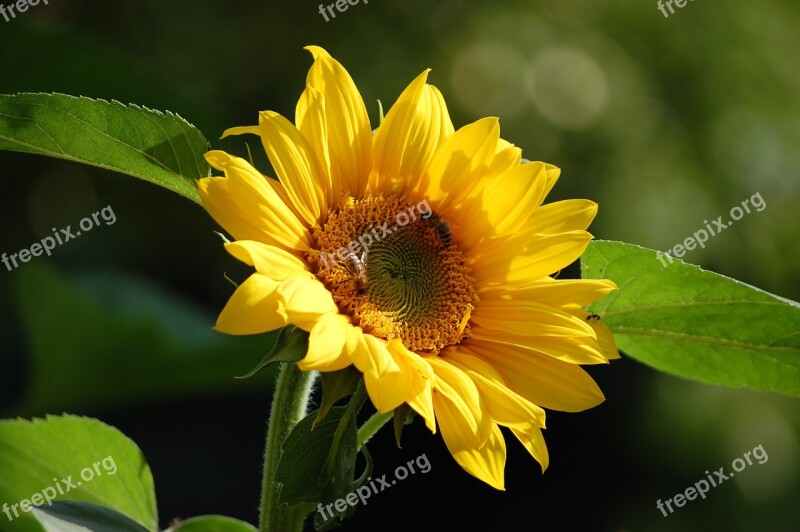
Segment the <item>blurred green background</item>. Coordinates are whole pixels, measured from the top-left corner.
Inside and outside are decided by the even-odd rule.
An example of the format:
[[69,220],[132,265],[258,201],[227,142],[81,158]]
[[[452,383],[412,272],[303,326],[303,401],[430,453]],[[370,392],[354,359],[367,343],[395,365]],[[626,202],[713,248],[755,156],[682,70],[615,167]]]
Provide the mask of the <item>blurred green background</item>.
[[[747,215],[683,259],[794,300],[800,299],[797,203],[800,198],[800,64],[800,8],[790,0],[692,2],[666,19],[651,2],[506,1],[503,6],[473,1],[374,0],[357,4],[327,23],[313,2],[51,1],[0,24],[0,93],[41,90],[110,99],[176,112],[200,128],[215,147],[245,154],[243,138],[216,140],[227,126],[255,124],[258,110],[273,109],[291,118],[311,60],[303,45],[321,44],[345,65],[357,83],[377,125],[377,98],[387,107],[423,68],[432,67],[430,82],[441,88],[457,127],[487,115],[500,116],[503,137],[522,147],[524,157],[561,166],[562,177],[549,199],[590,198],[601,204],[592,234],[665,251],[757,192],[767,208]],[[262,359],[275,337],[228,338],[209,330],[232,290],[222,273],[243,280],[248,271],[222,250],[214,222],[198,207],[162,189],[96,169],[35,156],[1,152],[0,252],[12,253],[110,204],[118,219],[10,272],[0,266],[0,414],[4,417],[70,413],[92,415],[118,427],[140,445],[153,469],[163,527],[174,518],[217,512],[256,522],[262,445],[271,392],[271,373],[246,381],[234,380]],[[625,357],[609,366],[588,368],[608,397],[602,406],[581,414],[547,413],[551,466],[543,476],[522,448],[509,439],[506,493],[496,492],[459,470],[440,441],[417,423],[406,431],[403,449],[397,450],[389,430],[378,435],[372,449],[378,476],[425,452],[433,469],[396,485],[390,494],[375,497],[342,527],[346,530],[434,530],[445,526],[465,530],[800,530],[800,407],[797,401],[777,395],[705,386],[659,374]],[[656,508],[656,500],[669,498],[760,444],[770,457],[665,518]]]

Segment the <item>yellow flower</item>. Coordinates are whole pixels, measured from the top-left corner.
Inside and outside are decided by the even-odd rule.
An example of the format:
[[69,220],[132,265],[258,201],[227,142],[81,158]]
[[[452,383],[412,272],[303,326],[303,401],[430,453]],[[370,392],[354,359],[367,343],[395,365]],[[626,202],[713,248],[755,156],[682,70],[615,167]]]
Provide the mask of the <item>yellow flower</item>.
[[438,427],[450,452],[465,470],[499,490],[504,488],[505,442],[499,426],[507,426],[545,470],[549,459],[541,430],[545,425],[544,408],[575,412],[597,405],[605,398],[580,364],[604,363],[619,356],[608,328],[581,309],[617,287],[608,280],[557,280],[548,276],[579,258],[592,236],[586,230],[598,208],[588,199],[541,204],[559,176],[559,168],[540,162],[522,162],[520,149],[500,138],[498,118],[484,118],[455,131],[442,96],[423,72],[404,90],[374,134],[362,98],[347,71],[322,48],[310,46],[314,61],[296,108],[295,124],[273,111],[260,112],[258,126],[232,128],[224,134],[257,133],[279,180],[267,178],[246,161],[218,150],[207,153],[208,162],[226,175],[199,180],[200,195],[207,210],[236,240],[224,246],[235,257],[256,269],[236,290],[217,320],[216,329],[228,334],[256,334],[293,324],[310,333],[308,354],[298,363],[301,370],[336,371],[352,364],[363,373],[369,398],[381,413],[406,403],[423,418],[431,432]]

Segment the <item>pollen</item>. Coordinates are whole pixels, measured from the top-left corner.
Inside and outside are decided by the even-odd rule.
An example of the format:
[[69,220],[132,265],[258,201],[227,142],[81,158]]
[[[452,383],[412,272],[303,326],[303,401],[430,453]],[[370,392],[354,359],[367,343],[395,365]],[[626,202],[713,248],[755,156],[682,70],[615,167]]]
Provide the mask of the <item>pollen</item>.
[[330,214],[323,225],[311,229],[315,247],[307,253],[306,259],[319,280],[329,289],[340,311],[369,334],[387,340],[399,338],[408,349],[417,352],[437,353],[445,347],[457,344],[469,335],[469,318],[478,299],[474,281],[455,241],[443,241],[441,224],[446,223],[433,213],[426,202],[414,203],[404,197],[376,195],[357,200],[350,197]]

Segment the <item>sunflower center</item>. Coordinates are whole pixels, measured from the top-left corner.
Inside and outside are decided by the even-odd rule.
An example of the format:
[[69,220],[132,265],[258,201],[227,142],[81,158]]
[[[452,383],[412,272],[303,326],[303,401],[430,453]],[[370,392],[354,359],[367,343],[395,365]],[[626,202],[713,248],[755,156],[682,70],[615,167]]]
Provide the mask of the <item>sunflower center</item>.
[[336,210],[331,213],[323,226],[312,228],[316,249],[310,251],[307,258],[312,270],[331,292],[334,300],[342,313],[349,315],[354,323],[370,334],[388,340],[400,338],[406,347],[416,352],[437,352],[446,346],[456,344],[466,337],[469,317],[478,298],[468,269],[457,246],[451,243],[449,225],[431,211],[427,201],[412,204],[400,196],[370,196],[360,200],[349,198]]

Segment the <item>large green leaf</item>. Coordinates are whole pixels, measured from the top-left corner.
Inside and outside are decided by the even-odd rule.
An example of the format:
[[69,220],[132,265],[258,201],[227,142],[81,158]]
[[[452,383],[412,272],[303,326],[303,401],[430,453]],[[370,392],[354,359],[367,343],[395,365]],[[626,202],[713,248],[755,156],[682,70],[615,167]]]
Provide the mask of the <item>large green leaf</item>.
[[256,528],[249,524],[229,517],[212,515],[192,518],[181,522],[169,528],[166,532],[256,532]]
[[45,505],[33,509],[33,513],[46,532],[148,532],[148,529],[124,515],[105,507],[89,503],[74,501],[54,501],[50,506]]
[[180,117],[170,112],[164,113],[137,106],[60,94],[23,93],[14,95],[0,95],[0,149],[39,154],[100,167],[143,179],[164,187],[200,204],[196,180],[209,175],[209,168],[202,155],[208,148],[208,142],[196,128]]
[[[23,506],[30,511],[30,502],[38,502],[40,507],[49,500],[89,502],[108,508],[131,518],[150,530],[157,530],[157,513],[152,475],[143,455],[136,445],[119,431],[97,420],[73,416],[54,417],[49,415],[46,419],[0,421],[0,504],[17,505],[11,512],[13,520],[5,522],[7,516],[3,516],[3,529],[12,532],[42,530],[31,513],[23,512]],[[29,501],[21,506],[21,501]]]
[[275,373],[272,368],[244,381],[234,379],[254,364],[274,341],[276,334],[241,337],[228,336],[211,330],[215,317],[212,312],[202,311],[138,277],[117,273],[97,271],[91,274],[67,277],[43,263],[30,263],[14,275],[15,294],[29,355],[30,379],[20,403],[12,411],[18,415],[35,415],[53,411],[73,411],[100,404],[107,406],[162,400],[167,397],[260,389],[270,385]]
[[589,307],[590,311],[598,314],[613,331],[619,348],[631,357],[662,371],[708,383],[737,387],[746,386],[761,391],[774,391],[793,396],[800,396],[800,305],[729,278],[677,260],[660,259],[656,251],[618,242],[599,241],[591,243],[581,259],[583,278],[609,278],[620,288]]

